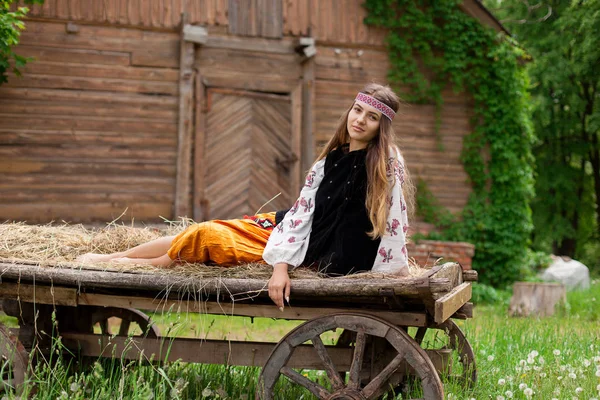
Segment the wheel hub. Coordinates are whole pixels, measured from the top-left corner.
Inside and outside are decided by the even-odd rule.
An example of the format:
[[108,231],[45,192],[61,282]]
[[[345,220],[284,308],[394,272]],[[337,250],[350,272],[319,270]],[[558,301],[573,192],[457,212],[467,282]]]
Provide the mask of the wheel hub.
[[360,391],[352,389],[344,388],[332,394],[327,400],[367,400],[367,399]]

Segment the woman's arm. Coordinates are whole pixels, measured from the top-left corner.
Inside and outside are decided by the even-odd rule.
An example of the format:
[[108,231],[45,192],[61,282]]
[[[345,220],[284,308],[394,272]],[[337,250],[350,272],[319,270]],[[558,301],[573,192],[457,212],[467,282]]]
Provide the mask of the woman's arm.
[[314,212],[316,193],[323,178],[325,159],[321,159],[311,169],[307,176],[306,181],[302,189],[299,197],[292,208],[287,212],[284,218],[274,229],[269,238],[263,254],[263,258],[268,264],[273,265],[281,263],[287,264],[293,268],[299,265],[303,262],[308,246]]
[[288,264],[284,263],[279,263],[274,265],[272,276],[268,284],[269,295],[277,307],[282,311],[284,307],[284,298],[289,303],[289,299],[291,287],[291,281],[288,272]]
[[389,158],[387,171],[392,185],[392,189],[388,199],[388,215],[386,231],[381,240],[377,255],[372,270],[378,272],[391,273],[401,275],[408,275],[408,256],[406,246],[406,233],[408,229],[408,219],[407,208],[403,194],[404,174],[404,164],[402,156],[395,148],[393,155]]
[[312,224],[316,194],[324,175],[324,169],[325,159],[316,162],[308,175],[299,197],[292,208],[287,212],[284,218],[274,229],[269,238],[263,254],[263,259],[269,264],[274,266],[273,274],[269,282],[269,296],[283,312],[284,298],[289,302],[291,283],[288,273],[288,269],[293,268],[301,264],[305,257],[308,246]]

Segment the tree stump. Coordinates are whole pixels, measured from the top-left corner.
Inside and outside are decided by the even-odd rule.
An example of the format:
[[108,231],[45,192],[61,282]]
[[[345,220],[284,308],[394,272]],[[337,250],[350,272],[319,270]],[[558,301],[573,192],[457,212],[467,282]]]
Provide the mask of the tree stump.
[[549,316],[554,314],[556,305],[560,302],[566,301],[566,289],[563,284],[553,283],[521,282],[516,282],[513,287],[513,295],[510,302],[509,313],[510,316]]

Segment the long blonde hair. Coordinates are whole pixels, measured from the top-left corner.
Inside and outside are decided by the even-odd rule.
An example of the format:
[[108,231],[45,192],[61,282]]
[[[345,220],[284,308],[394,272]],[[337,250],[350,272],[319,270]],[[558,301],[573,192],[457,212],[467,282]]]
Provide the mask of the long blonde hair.
[[[367,170],[367,191],[365,204],[369,218],[373,227],[372,231],[368,232],[369,236],[375,239],[383,236],[386,230],[386,224],[389,212],[387,202],[392,186],[389,182],[386,173],[386,167],[389,156],[396,156],[396,151],[400,152],[396,142],[396,135],[392,126],[392,122],[384,115],[380,118],[379,133],[367,146],[366,164]],[[347,128],[348,115],[354,105],[354,101],[340,119],[335,133],[326,145],[316,161],[323,159],[333,150],[349,142],[350,138]],[[360,91],[369,95],[384,103],[397,112],[400,105],[400,99],[389,86],[372,83],[367,85]],[[414,187],[411,182],[406,166],[404,166],[404,179],[403,192],[409,213],[414,209]]]

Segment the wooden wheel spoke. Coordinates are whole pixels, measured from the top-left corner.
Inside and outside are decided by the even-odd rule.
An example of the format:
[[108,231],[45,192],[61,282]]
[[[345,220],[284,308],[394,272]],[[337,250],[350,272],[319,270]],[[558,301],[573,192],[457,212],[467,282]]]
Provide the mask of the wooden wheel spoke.
[[357,334],[355,344],[355,348],[352,363],[350,369],[348,387],[351,389],[358,389],[360,385],[360,371],[362,367],[366,342],[366,334],[364,329],[360,329]]
[[344,385],[339,373],[336,368],[329,354],[320,337],[321,336],[316,335],[312,340],[313,346],[315,349],[325,368],[325,371],[332,385],[336,389],[341,389]]
[[420,345],[421,345],[425,335],[427,328],[425,327],[419,327],[414,338],[415,341]]
[[404,354],[398,354],[374,379],[365,386],[362,392],[364,396],[368,399],[379,393],[379,389],[387,382],[392,375],[398,368],[404,359]]
[[320,399],[324,399],[330,396],[330,393],[324,388],[315,382],[310,380],[296,371],[289,367],[285,366],[286,367],[281,368],[280,373],[284,375],[289,379],[299,385],[305,388]]
[[108,325],[108,320],[103,320],[99,322],[99,324],[101,329],[101,333],[105,335],[110,335],[110,333]]
[[123,336],[128,336],[129,332],[130,324],[131,326],[131,321],[126,319],[122,319],[121,322],[118,335]]

